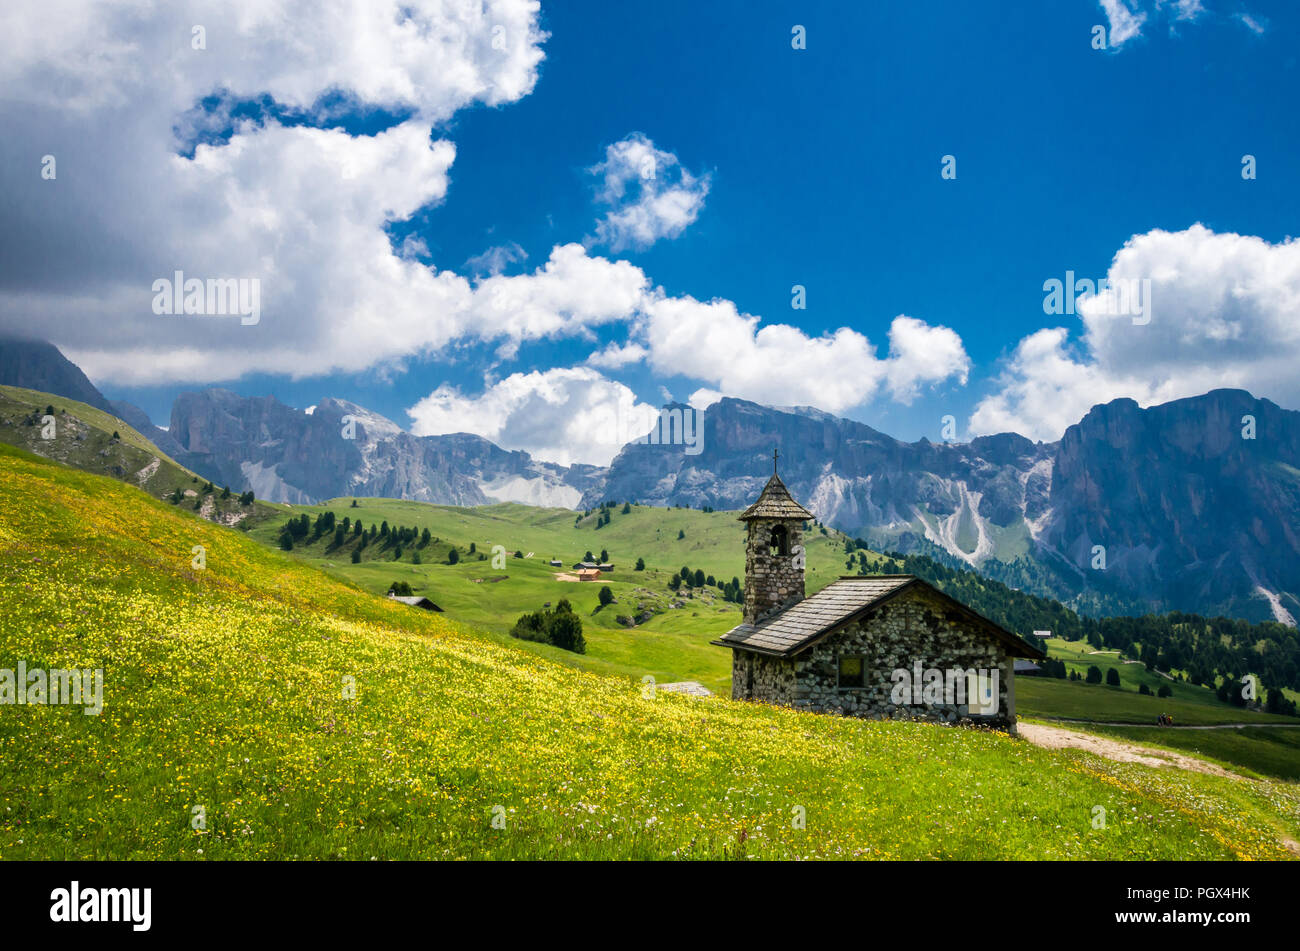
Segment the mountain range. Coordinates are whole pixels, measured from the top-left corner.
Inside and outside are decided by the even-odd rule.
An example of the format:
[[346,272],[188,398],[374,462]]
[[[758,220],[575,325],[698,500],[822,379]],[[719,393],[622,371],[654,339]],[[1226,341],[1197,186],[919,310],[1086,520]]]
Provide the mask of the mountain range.
[[604,469],[588,465],[561,466],[536,460],[523,451],[508,451],[479,436],[464,433],[416,437],[380,415],[344,400],[324,399],[310,413],[290,407],[272,397],[246,398],[220,388],[181,394],[174,403],[168,433],[182,447],[187,465],[222,483],[249,489],[268,500],[302,503],[343,496],[375,496],[466,506],[505,501],[556,507],[575,507],[586,491],[603,481]]
[[702,449],[693,456],[651,444],[629,444],[615,457],[599,493],[651,504],[742,508],[755,497],[772,470],[771,447],[780,446],[782,479],[801,502],[827,524],[869,540],[875,548],[928,554],[1023,589],[1057,597],[1092,615],[1182,610],[1294,624],[1300,603],[1300,415],[1243,391],[1226,389],[1143,409],[1129,398],[1095,406],[1054,443],[1034,442],[1013,433],[979,437],[965,443],[901,442],[866,425],[811,409],[778,410],[726,397],[704,413]]
[[416,437],[380,415],[343,400],[325,399],[308,412],[269,397],[244,397],[219,387],[183,393],[175,400],[168,429],[157,428],[136,406],[107,400],[74,364],[47,342],[0,340],[0,382],[74,398],[119,416],[182,464],[219,484],[272,501],[307,503],[342,496],[380,496],[458,505],[510,502],[587,509],[608,498],[654,505],[741,509],[752,501],[772,472],[772,450],[779,447],[781,476],[794,495],[823,523],[868,540],[874,547],[927,554],[1097,615],[1183,610],[1294,624],[1300,613],[1300,414],[1240,390],[1225,390],[1145,408],[1126,398],[1095,406],[1054,443],[1035,442],[1011,433],[976,438],[966,443],[902,442],[863,424],[809,408],[775,408],[726,397],[703,412],[702,439],[691,449],[655,441],[628,443],[607,467],[552,464],[467,433]]

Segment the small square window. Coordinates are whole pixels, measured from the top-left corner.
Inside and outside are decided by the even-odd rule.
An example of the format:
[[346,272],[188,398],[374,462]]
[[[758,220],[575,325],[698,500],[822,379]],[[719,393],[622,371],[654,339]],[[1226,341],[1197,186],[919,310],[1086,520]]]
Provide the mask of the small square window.
[[862,657],[841,657],[839,660],[838,683],[839,688],[860,688],[864,686],[864,663]]

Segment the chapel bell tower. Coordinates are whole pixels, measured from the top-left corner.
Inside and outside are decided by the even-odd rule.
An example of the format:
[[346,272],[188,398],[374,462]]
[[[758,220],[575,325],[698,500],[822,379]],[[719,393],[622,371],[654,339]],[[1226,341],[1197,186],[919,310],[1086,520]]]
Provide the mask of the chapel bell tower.
[[780,609],[802,600],[805,596],[804,577],[805,554],[802,545],[802,527],[804,522],[813,519],[813,515],[795,501],[776,473],[776,463],[780,453],[773,451],[773,473],[757,500],[738,517],[747,524],[743,614],[745,624],[754,624]]

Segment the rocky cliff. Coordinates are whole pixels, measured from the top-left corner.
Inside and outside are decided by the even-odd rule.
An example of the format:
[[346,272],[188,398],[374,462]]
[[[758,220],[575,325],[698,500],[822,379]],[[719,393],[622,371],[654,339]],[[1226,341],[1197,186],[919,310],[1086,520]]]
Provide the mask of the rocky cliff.
[[578,465],[566,467],[534,460],[525,452],[504,450],[482,437],[466,434],[421,437],[405,432],[393,422],[345,400],[325,399],[309,413],[285,405],[272,397],[248,398],[220,389],[180,394],[173,406],[170,433],[195,462],[195,467],[223,484],[252,490],[263,499],[300,503],[342,496],[379,496],[458,505],[475,505],[498,501],[517,501],[535,505],[573,506],[604,474],[598,467]]
[[1300,416],[1239,390],[1223,390],[1142,410],[1132,399],[1096,406],[1057,443],[1035,443],[1013,433],[982,437],[965,444],[902,443],[863,424],[807,409],[779,410],[725,398],[703,414],[703,447],[693,456],[674,444],[629,444],[613,461],[605,484],[584,497],[584,506],[603,498],[632,499],[651,504],[741,508],[753,499],[772,470],[771,450],[779,446],[781,476],[797,498],[824,523],[870,540],[878,546],[943,555],[1007,581],[1100,613],[1178,609],[1294,623],[1300,608]]

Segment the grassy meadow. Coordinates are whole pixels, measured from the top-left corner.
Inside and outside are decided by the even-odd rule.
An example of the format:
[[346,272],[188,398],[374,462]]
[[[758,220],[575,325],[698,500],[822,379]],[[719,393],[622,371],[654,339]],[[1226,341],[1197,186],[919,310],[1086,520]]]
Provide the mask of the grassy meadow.
[[[740,605],[725,601],[716,587],[670,592],[667,581],[684,566],[711,574],[721,583],[744,574],[744,528],[734,513],[634,506],[624,515],[621,504],[610,508],[610,521],[601,528],[598,510],[582,518],[568,509],[545,509],[510,503],[470,508],[385,499],[336,499],[316,506],[293,506],[280,518],[258,522],[249,535],[273,547],[285,520],[305,514],[312,520],[326,511],[371,525],[382,522],[430,531],[433,540],[424,548],[406,548],[397,560],[395,546],[368,545],[359,564],[349,561],[354,539],[336,548],[331,534],[295,547],[292,556],[376,595],[386,592],[394,581],[407,581],[415,593],[430,597],[451,616],[493,637],[581,669],[636,678],[651,676],[659,683],[692,679],[725,696],[730,694],[730,655],[708,642],[740,621]],[[1211,689],[1167,679],[1111,652],[1095,653],[1087,643],[1048,638],[1049,654],[1083,675],[1089,666],[1119,670],[1120,688],[1029,676],[1017,679],[1017,706],[1021,715],[1153,724],[1161,713],[1171,713],[1177,723],[1297,722],[1288,718],[1244,710],[1219,701]],[[588,652],[579,656],[548,645],[512,640],[507,633],[520,615],[567,597],[583,620]],[[809,595],[846,573],[843,534],[816,526],[804,535]],[[556,580],[589,551],[598,556],[607,550],[616,570],[593,583]],[[617,602],[601,609],[597,593],[608,584]],[[492,568],[493,545],[505,548],[504,569]],[[874,552],[867,557],[872,570],[883,570],[884,557]],[[627,627],[617,619],[651,614],[649,620]],[[1153,695],[1162,683],[1170,685],[1172,696],[1164,700]],[[461,561],[448,565],[450,548],[457,548]],[[552,556],[564,562],[561,570],[548,566]],[[1139,684],[1147,684],[1152,696],[1138,694]],[[645,571],[632,570],[639,557],[645,561]],[[417,550],[422,563],[411,563]]]
[[1192,755],[1216,763],[1239,773],[1283,779],[1295,782],[1300,780],[1300,728],[1269,728],[1257,726],[1194,730],[1172,730],[1155,727],[1126,727],[1090,726],[1089,731],[1129,741]]
[[[0,858],[164,858],[190,860],[261,858],[1124,858],[1287,858],[1281,837],[1300,835],[1300,789],[1270,780],[1246,781],[1104,761],[1082,753],[1045,751],[1003,734],[896,722],[861,722],[723,700],[645,693],[635,679],[574,669],[449,617],[414,610],[116,481],[59,466],[0,445],[0,667],[104,668],[106,705],[98,717],[60,706],[0,706]],[[194,545],[206,549],[206,568],[193,567]],[[1096,806],[1106,809],[1106,828],[1093,828]]]
[[[371,525],[383,522],[430,531],[433,540],[423,548],[407,546],[399,560],[394,546],[368,545],[359,564],[349,561],[355,540],[335,548],[332,535],[295,547],[293,556],[376,595],[386,592],[394,581],[407,581],[415,593],[428,596],[454,618],[504,637],[520,615],[566,597],[583,620],[588,652],[580,657],[542,643],[520,645],[557,661],[599,672],[635,677],[652,676],[659,682],[697,680],[715,692],[730,693],[730,654],[707,643],[740,621],[740,605],[723,600],[721,589],[710,586],[671,592],[667,582],[683,567],[702,570],[722,583],[744,575],[743,527],[734,513],[634,506],[624,515],[621,504],[612,508],[609,523],[597,529],[598,512],[578,520],[576,512],[506,503],[470,508],[381,499],[338,499],[318,506],[295,506],[282,518],[260,523],[249,534],[272,547],[286,518],[307,514],[312,520],[326,511]],[[815,528],[805,536],[810,593],[838,578],[844,570],[841,538]],[[595,583],[557,580],[590,550],[596,557],[606,550],[616,569]],[[600,608],[598,594],[607,584],[617,603]],[[505,548],[504,567],[494,569],[492,553],[497,544]],[[648,615],[649,619],[629,627],[617,619]],[[461,561],[448,565],[448,552],[454,545]],[[560,570],[547,564],[554,557],[564,562]],[[645,571],[633,570],[638,558],[645,560]]]
[[[77,401],[13,387],[0,387],[0,440],[80,468],[137,484],[157,499],[183,493],[177,507],[238,524],[261,542],[274,547],[285,520],[306,513],[311,519],[326,511],[373,525],[381,522],[429,530],[434,539],[426,546],[406,547],[399,559],[394,545],[367,545],[358,564],[350,563],[355,538],[335,548],[332,534],[295,546],[294,557],[361,589],[381,595],[396,580],[435,600],[452,618],[471,624],[486,638],[522,647],[558,662],[594,672],[667,682],[692,679],[723,695],[730,691],[730,661],[726,651],[708,645],[711,639],[740,620],[739,606],[725,600],[717,586],[668,588],[669,578],[685,566],[714,576],[719,585],[743,575],[743,526],[732,512],[613,506],[602,526],[599,510],[580,518],[568,509],[545,509],[510,503],[466,508],[384,499],[337,499],[317,506],[290,506],[258,500],[250,507],[205,491],[203,480],[178,464],[123,421]],[[1265,722],[1279,719],[1222,704],[1209,689],[1167,679],[1113,653],[1095,653],[1087,643],[1049,639],[1051,654],[1082,675],[1090,665],[1118,670],[1122,688],[1021,677],[1019,710],[1026,715],[1150,724],[1164,711],[1181,723]],[[580,656],[545,644],[512,640],[507,633],[520,615],[567,597],[583,619],[588,651]],[[847,571],[843,534],[816,524],[806,533],[808,593],[812,594]],[[617,569],[596,583],[561,582],[547,562],[559,557],[566,571],[589,550],[597,557],[606,550]],[[40,427],[27,423],[53,404],[59,419],[54,440],[40,439]],[[882,554],[863,552],[870,571],[892,570]],[[1164,683],[1174,692],[1168,700],[1138,695],[1140,683],[1154,692]],[[608,584],[617,602],[601,608],[597,593]],[[493,568],[493,546],[505,550],[504,568]],[[453,546],[461,557],[458,565],[447,564]],[[646,563],[645,571],[633,570],[638,557]]]
[[[0,386],[0,441],[84,471],[110,476],[140,487],[155,498],[167,498],[178,492],[182,499],[177,503],[229,524],[243,523],[249,526],[262,519],[277,518],[286,506],[259,500],[245,506],[237,497],[220,498],[221,486],[205,492],[207,482],[175,461],[123,420],[79,401],[19,387]],[[44,438],[42,419],[46,408],[54,408],[55,421],[51,438]]]
[[[1143,664],[1124,659],[1115,651],[1097,651],[1085,642],[1072,642],[1050,637],[1046,642],[1051,657],[1063,661],[1068,669],[1085,676],[1089,666],[1099,667],[1104,683],[1098,684],[1037,677],[1018,677],[1016,682],[1017,708],[1022,715],[1152,725],[1163,712],[1172,716],[1175,724],[1194,725],[1237,723],[1298,723],[1294,718],[1253,711],[1221,702],[1210,688],[1170,679],[1145,668]],[[1105,681],[1109,669],[1116,669],[1120,682],[1120,687],[1108,686]],[[1160,686],[1169,686],[1172,695],[1164,699],[1155,695]],[[1151,690],[1151,695],[1142,695],[1137,691],[1142,683]]]
[[1235,723],[1274,723],[1297,724],[1296,719],[1243,709],[1219,702],[1212,692],[1205,690],[1204,697],[1193,700],[1162,699],[1112,687],[1036,677],[1016,677],[1017,710],[1021,715],[1064,719],[1123,723],[1154,726],[1160,713],[1169,713],[1174,719],[1175,725],[1201,725]]

